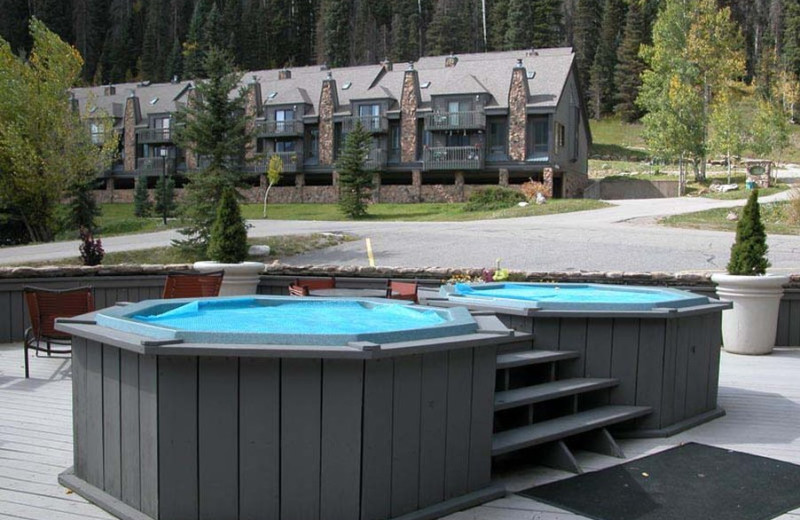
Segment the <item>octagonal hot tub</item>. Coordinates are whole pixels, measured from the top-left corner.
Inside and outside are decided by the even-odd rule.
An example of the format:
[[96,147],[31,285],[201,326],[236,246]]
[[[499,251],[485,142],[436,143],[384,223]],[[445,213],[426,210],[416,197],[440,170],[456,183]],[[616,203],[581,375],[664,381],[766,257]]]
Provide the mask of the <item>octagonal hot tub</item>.
[[562,378],[612,378],[620,383],[608,392],[607,404],[648,406],[653,412],[628,424],[630,436],[668,436],[724,414],[717,404],[718,377],[721,342],[721,312],[731,304],[672,288],[559,283],[487,283],[444,285],[437,291],[421,292],[421,300],[429,305],[445,307],[464,306],[472,310],[494,312],[507,327],[534,334],[534,349],[575,351],[578,355],[577,359],[560,367]]
[[385,519],[410,514],[441,515],[503,495],[503,489],[490,483],[493,400],[496,346],[521,341],[494,317],[472,317],[466,309],[433,308],[380,299],[344,300],[260,296],[239,298],[186,300],[154,300],[118,306],[75,318],[59,320],[58,329],[73,334],[74,467],[60,476],[61,483],[120,517],[167,520],[188,518]]

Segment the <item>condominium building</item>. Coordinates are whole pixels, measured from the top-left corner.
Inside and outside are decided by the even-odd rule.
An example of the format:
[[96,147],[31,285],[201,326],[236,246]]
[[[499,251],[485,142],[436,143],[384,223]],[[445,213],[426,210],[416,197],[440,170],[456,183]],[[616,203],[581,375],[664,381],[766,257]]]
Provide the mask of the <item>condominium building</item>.
[[[244,73],[242,81],[247,93],[245,116],[250,123],[254,141],[243,153],[242,170],[251,173],[255,184],[273,155],[282,157],[283,174],[273,200],[300,202],[334,202],[338,196],[336,162],[348,132],[359,122],[372,136],[372,144],[365,166],[374,172],[373,200],[389,202],[460,201],[479,185],[518,185],[530,179],[542,182],[553,197],[580,197],[587,182],[587,160],[591,137],[575,69],[575,55],[569,47],[460,55],[424,57],[413,63],[394,64],[385,60],[381,64],[329,69],[321,65]],[[74,97],[82,114],[91,122],[93,113],[109,114],[121,136],[120,160],[103,176],[109,190],[132,187],[135,177],[155,177],[166,173],[180,177],[190,170],[202,169],[204,161],[191,151],[182,149],[174,143],[175,112],[192,97],[193,80],[158,84],[146,82],[74,89]],[[92,123],[93,131],[99,140],[103,129]]]

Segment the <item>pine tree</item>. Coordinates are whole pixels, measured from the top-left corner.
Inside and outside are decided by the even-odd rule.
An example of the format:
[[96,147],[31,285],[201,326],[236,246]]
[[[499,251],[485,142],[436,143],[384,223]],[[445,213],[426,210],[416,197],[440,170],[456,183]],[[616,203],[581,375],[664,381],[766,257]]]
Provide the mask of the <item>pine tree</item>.
[[323,40],[324,44],[323,55],[328,67],[343,67],[348,65],[350,61],[350,44],[352,35],[350,25],[350,2],[346,0],[328,0],[323,3]]
[[146,177],[140,177],[136,178],[133,201],[134,205],[134,216],[141,218],[149,217],[152,212],[153,206],[149,196]]
[[242,217],[235,191],[232,187],[228,187],[223,190],[211,231],[208,249],[208,257],[220,263],[239,263],[244,261],[248,254],[247,233],[245,221]]
[[225,0],[220,19],[220,25],[222,29],[224,44],[234,58],[234,62],[238,64],[243,63],[242,30],[242,11],[241,0]]
[[143,78],[150,81],[159,82],[164,80],[165,76],[164,72],[166,64],[164,60],[165,34],[167,29],[165,16],[166,12],[164,5],[163,0],[150,0],[147,16],[144,35],[141,59],[141,67],[140,72]]
[[176,207],[174,191],[175,191],[175,184],[174,179],[170,176],[158,178],[155,186],[154,195],[154,211],[156,215],[161,216],[173,217],[175,213]]
[[489,48],[494,51],[505,50],[505,36],[508,29],[508,18],[509,0],[494,0],[491,4],[489,9],[488,18]]
[[636,102],[641,86],[641,75],[645,68],[645,64],[642,60],[639,53],[643,41],[644,21],[643,13],[638,1],[634,0],[629,5],[625,23],[624,35],[617,52],[617,63],[614,73],[614,80],[617,92],[615,98],[616,104],[614,108],[615,113],[621,117],[623,121],[630,122],[637,121],[642,114]]
[[442,54],[466,52],[470,50],[468,37],[466,36],[470,30],[470,18],[467,14],[467,2],[463,0],[439,0],[435,10],[426,35],[427,45],[427,54],[433,55]]
[[753,276],[765,274],[770,264],[766,257],[768,249],[766,241],[766,232],[760,217],[760,210],[758,200],[758,190],[753,190],[748,199],[737,225],[735,241],[731,249],[730,261],[727,266],[728,274],[735,275]]
[[800,0],[785,0],[784,5],[784,24],[782,61],[786,68],[797,76],[800,76]]
[[166,76],[171,80],[174,78],[182,78],[183,66],[182,46],[180,40],[175,37],[166,66]]
[[506,23],[506,29],[503,42],[503,49],[509,50],[514,49],[522,49],[531,47],[532,25],[534,24],[533,15],[533,9],[534,3],[529,0],[508,0],[508,13]]
[[531,46],[535,48],[546,48],[559,46],[563,40],[562,0],[537,0],[533,5],[533,14],[532,39]]
[[372,138],[369,133],[365,131],[358,121],[353,131],[349,132],[345,141],[342,153],[336,165],[339,176],[340,191],[339,196],[339,209],[349,218],[361,218],[367,215],[367,204],[366,199],[369,195],[369,191],[372,181],[372,173],[364,169],[365,161],[368,155]]
[[588,86],[591,103],[589,105],[590,113],[597,119],[611,111],[613,107],[613,102],[615,93],[614,72],[617,62],[617,46],[619,45],[620,23],[624,13],[624,6],[621,0],[606,0],[605,2],[598,44],[590,74],[590,82]]
[[192,15],[186,40],[183,45],[184,71],[186,77],[193,78],[199,78],[203,77],[204,71],[203,63],[207,46],[204,29],[208,15],[212,5],[213,0],[198,0]]
[[181,206],[181,211],[188,225],[180,232],[188,237],[177,244],[201,255],[205,254],[215,211],[225,188],[235,186],[241,182],[241,173],[236,169],[246,145],[251,139],[246,126],[245,118],[240,117],[245,105],[244,91],[240,89],[235,97],[229,95],[239,87],[241,76],[234,69],[231,57],[224,50],[210,48],[204,62],[204,71],[209,79],[196,83],[196,96],[193,101],[180,108],[178,112],[175,139],[178,145],[206,159],[210,165],[202,171],[190,174]]
[[413,0],[400,0],[394,4],[391,25],[392,44],[389,50],[391,58],[396,62],[407,61],[413,61],[419,58],[420,54],[419,35],[420,19],[417,2]]
[[574,29],[574,42],[577,74],[579,83],[586,89],[590,83],[590,71],[598,45],[600,22],[602,18],[602,7],[599,0],[577,0],[576,13],[573,21]]
[[65,208],[66,212],[63,221],[63,226],[65,230],[76,232],[82,229],[86,229],[93,234],[97,229],[97,220],[101,215],[101,211],[93,195],[94,179],[86,181],[80,181],[72,184],[68,191],[69,200]]

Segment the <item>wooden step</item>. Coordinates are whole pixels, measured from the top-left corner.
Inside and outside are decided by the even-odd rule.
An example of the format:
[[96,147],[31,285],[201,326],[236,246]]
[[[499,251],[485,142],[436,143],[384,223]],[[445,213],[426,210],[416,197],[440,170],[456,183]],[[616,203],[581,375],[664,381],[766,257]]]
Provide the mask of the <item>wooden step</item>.
[[492,455],[495,456],[525,448],[567,438],[571,436],[625,421],[646,415],[652,411],[651,407],[609,405],[562,417],[494,434],[492,441]]
[[580,354],[578,352],[570,351],[529,350],[528,351],[512,352],[498,355],[496,363],[497,369],[506,369],[520,366],[540,364],[578,358]]
[[504,391],[496,392],[494,409],[496,411],[559,398],[572,395],[598,390],[615,386],[620,382],[616,379],[602,378],[572,378]]

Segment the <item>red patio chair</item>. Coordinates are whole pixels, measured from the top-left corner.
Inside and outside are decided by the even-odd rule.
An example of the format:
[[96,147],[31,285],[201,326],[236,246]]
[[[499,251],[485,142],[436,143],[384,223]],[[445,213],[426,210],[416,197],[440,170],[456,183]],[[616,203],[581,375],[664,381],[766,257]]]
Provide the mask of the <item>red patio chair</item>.
[[402,282],[389,280],[387,291],[387,298],[391,299],[408,300],[418,303],[418,298],[417,294],[418,290],[418,284],[415,282]]
[[[84,287],[62,290],[54,290],[31,287],[24,287],[24,294],[29,314],[31,326],[24,333],[25,378],[29,378],[29,350],[34,350],[38,358],[39,352],[45,352],[49,357],[53,354],[71,354],[71,338],[69,334],[58,331],[54,328],[55,319],[61,317],[72,317],[94,311],[94,301],[91,287]],[[61,348],[53,348],[52,345],[59,345]]]
[[317,279],[297,279],[293,285],[304,287],[310,291],[320,289],[332,289],[336,287],[336,282],[334,277],[329,278]]
[[166,280],[162,298],[181,298],[204,297],[213,297],[218,296],[221,284],[223,279],[224,271],[218,271],[201,273],[181,272],[168,273]]
[[302,297],[309,296],[309,290],[307,287],[295,284],[291,284],[289,287],[289,295],[292,296]]

